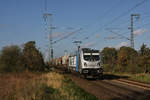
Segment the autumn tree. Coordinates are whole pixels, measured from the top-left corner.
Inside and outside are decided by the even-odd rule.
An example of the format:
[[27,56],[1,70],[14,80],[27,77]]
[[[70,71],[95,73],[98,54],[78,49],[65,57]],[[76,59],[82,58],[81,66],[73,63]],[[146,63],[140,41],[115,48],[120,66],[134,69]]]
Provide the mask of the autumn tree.
[[23,53],[25,65],[26,68],[31,71],[43,71],[44,69],[44,62],[43,57],[40,51],[36,48],[35,43],[35,41],[30,41],[25,44],[24,45]]
[[130,47],[126,47],[124,46],[120,48],[118,52],[118,62],[120,69],[120,71],[124,71],[122,72],[127,71],[133,72],[135,69],[132,67],[136,67],[138,54],[137,51]]
[[140,55],[143,55],[141,56],[146,55],[147,48],[145,44],[142,44],[141,48],[140,49]]
[[104,64],[105,70],[110,71],[112,71],[115,66],[116,66],[117,60],[117,50],[114,48],[105,47],[102,51],[101,54],[102,52],[102,59]]
[[0,71],[9,72],[19,72],[24,70],[23,61],[23,57],[21,51],[21,49],[16,45],[10,45],[12,46],[7,46],[3,48],[0,54]]
[[150,74],[150,48],[149,48],[144,44],[143,44],[140,49],[139,53],[138,64],[141,69],[142,72],[147,73],[149,72]]

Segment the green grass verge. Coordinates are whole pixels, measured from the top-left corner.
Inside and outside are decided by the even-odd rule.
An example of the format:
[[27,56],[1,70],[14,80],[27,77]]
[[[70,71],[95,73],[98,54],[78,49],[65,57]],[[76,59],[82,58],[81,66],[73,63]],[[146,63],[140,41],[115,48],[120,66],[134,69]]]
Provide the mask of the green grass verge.
[[137,81],[141,82],[150,83],[150,74],[143,73],[137,74],[121,73],[108,73],[106,74],[111,74],[119,76],[127,76],[128,78],[128,79]]
[[130,79],[140,81],[141,82],[150,83],[150,74],[136,74],[134,75],[130,75]]
[[[78,86],[70,79],[66,77],[65,78],[64,82],[63,80],[64,86],[63,84],[64,87],[63,88],[66,92],[67,90],[67,94],[68,92],[70,96],[75,98],[72,99],[74,100],[100,100],[95,96],[94,96],[91,94],[87,92],[83,89]],[[70,98],[67,99],[70,100]]]

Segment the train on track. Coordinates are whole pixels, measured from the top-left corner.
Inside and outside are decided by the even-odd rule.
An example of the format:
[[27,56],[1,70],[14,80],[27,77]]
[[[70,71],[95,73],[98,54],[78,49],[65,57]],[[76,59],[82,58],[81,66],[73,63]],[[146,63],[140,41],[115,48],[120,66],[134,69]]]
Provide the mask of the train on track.
[[84,76],[84,78],[92,77],[95,78],[102,78],[103,76],[103,71],[102,62],[101,58],[102,58],[101,54],[99,50],[96,50],[88,48],[81,48],[83,49],[79,49],[79,51],[74,54],[65,54],[64,56],[54,59],[52,62],[53,65],[59,67],[67,69],[70,72],[77,72],[82,76]]

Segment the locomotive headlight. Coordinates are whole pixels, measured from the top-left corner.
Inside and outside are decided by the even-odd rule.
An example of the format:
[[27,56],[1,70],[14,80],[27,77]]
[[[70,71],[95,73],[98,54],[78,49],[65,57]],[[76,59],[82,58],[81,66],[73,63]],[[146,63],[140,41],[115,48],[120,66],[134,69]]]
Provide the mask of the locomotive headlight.
[[99,73],[103,73],[103,69],[101,67],[99,71],[101,72]]
[[88,64],[84,63],[84,66],[87,67],[87,65]]
[[103,73],[103,69],[101,68],[96,71],[99,73]]

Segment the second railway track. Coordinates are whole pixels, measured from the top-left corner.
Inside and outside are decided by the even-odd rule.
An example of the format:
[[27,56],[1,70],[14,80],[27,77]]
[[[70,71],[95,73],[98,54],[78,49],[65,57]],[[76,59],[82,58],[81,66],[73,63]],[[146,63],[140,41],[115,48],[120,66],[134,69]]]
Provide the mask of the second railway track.
[[[78,81],[77,84],[89,92],[100,98],[102,98],[104,100],[149,100],[150,96],[150,91],[148,90],[146,90],[142,88],[136,87],[130,85],[119,83],[109,80],[88,80],[82,79],[77,77],[76,79],[72,78],[75,82]],[[86,85],[88,86],[85,86]]]
[[148,84],[144,83],[131,80],[125,79],[117,79],[119,80],[114,80],[120,82],[121,83],[130,85],[141,88],[148,90],[150,90],[150,84]]
[[[81,78],[78,74],[74,73],[75,74],[65,74],[68,76],[78,85],[85,90],[90,93],[94,95],[103,100],[149,100],[150,98],[150,89],[149,84],[141,83],[125,79],[121,78],[117,79],[105,79],[104,77],[104,80],[88,79]],[[63,72],[64,71],[60,72],[63,73]]]

